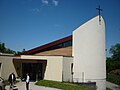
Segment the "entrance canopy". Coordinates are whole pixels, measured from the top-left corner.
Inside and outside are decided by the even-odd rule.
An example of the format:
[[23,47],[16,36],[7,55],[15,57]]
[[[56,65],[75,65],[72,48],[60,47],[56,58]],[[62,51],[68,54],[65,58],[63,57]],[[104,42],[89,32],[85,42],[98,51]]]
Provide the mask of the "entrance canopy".
[[17,62],[26,63],[46,63],[48,61],[44,59],[19,59],[13,58],[13,62]]
[[14,58],[13,61],[14,65],[16,69],[17,74],[23,79],[26,78],[26,73],[29,73],[30,77],[31,82],[32,81],[41,80],[44,78],[45,69],[46,71],[47,60],[39,59],[18,59]]

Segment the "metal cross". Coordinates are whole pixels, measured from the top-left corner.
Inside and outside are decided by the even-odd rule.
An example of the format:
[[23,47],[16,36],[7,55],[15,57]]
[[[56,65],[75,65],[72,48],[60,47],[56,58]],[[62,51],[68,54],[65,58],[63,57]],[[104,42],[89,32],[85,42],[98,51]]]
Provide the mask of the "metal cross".
[[101,9],[99,4],[98,8],[96,8],[98,11],[99,17],[99,21],[101,21],[100,11],[102,11],[102,9]]

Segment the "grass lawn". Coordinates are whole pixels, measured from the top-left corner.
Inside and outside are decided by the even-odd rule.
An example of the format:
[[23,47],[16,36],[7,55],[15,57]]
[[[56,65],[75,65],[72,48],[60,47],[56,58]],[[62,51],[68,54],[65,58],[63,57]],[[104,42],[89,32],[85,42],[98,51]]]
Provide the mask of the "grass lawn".
[[111,90],[113,89],[107,88],[105,89],[107,90]]
[[54,81],[45,80],[41,80],[37,82],[36,85],[43,86],[56,88],[64,90],[94,90],[83,86],[78,85],[69,83],[66,83]]
[[[94,90],[92,89],[91,89],[81,85],[82,86],[79,85],[68,83],[59,82],[55,81],[45,80],[41,80],[37,82],[36,81],[36,85],[41,86],[51,87],[60,89],[65,90]],[[105,89],[107,90],[111,90],[113,89],[107,88]]]
[[[5,85],[10,85],[9,81],[7,80],[5,80],[3,81]],[[19,82],[17,79],[15,82],[15,84]]]

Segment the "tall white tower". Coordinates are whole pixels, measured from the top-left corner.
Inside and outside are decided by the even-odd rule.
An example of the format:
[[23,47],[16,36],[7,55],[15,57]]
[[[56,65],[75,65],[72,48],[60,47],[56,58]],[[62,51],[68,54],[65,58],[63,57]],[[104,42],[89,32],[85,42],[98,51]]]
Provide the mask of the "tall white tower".
[[[97,88],[97,90],[106,90],[106,61],[105,44],[105,24],[103,19],[102,16],[97,16],[95,17],[79,27],[75,30],[73,32],[73,65],[74,63],[73,70],[74,74],[73,75],[73,81],[76,82],[96,82]],[[99,20],[100,19],[102,20]]]

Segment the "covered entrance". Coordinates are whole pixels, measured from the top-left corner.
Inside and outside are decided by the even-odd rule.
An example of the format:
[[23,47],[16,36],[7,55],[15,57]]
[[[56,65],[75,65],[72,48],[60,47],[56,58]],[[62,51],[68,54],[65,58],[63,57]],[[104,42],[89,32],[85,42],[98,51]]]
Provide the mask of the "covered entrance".
[[42,74],[43,70],[43,63],[22,63],[22,78],[26,78],[26,74],[27,72],[30,76],[30,79],[31,81],[42,80],[43,78]]
[[[31,82],[32,81],[40,80],[44,79],[44,74],[46,69],[47,61],[48,60],[43,60],[29,59],[13,59],[15,67],[18,68],[18,65],[20,69],[20,73],[19,71],[17,71],[23,81],[25,80],[27,72],[29,74]],[[17,64],[19,63],[20,65]]]

